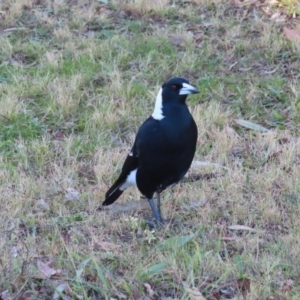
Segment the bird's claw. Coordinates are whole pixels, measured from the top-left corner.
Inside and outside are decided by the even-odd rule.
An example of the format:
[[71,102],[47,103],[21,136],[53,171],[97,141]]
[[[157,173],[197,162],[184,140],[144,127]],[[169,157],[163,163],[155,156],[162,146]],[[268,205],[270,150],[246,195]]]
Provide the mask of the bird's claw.
[[150,228],[151,229],[156,229],[160,228],[164,225],[165,221],[161,219],[162,220],[158,220],[154,218],[150,218],[149,220],[148,218],[147,224]]

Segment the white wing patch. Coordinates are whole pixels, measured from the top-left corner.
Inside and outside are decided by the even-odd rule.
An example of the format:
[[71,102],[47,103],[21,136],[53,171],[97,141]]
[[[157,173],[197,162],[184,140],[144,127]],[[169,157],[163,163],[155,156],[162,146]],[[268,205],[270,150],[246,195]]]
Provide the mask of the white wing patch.
[[156,96],[156,101],[154,111],[152,115],[153,118],[157,120],[162,120],[164,117],[162,109],[163,108],[162,97],[162,88],[161,88],[158,93],[157,98]]
[[137,186],[136,181],[136,177],[137,169],[134,169],[136,170],[131,171],[127,177],[125,182],[118,188],[122,191],[123,191],[127,188],[131,186]]
[[129,151],[131,152],[128,154],[130,157],[138,157],[138,155],[133,153],[133,151]]

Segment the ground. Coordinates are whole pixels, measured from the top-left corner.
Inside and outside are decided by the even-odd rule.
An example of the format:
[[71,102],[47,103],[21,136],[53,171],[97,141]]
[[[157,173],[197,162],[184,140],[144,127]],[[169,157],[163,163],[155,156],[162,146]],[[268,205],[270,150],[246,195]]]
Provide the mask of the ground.
[[[138,300],[157,299],[267,299],[272,300],[299,299],[300,291],[300,136],[300,72],[300,3],[292,0],[231,0],[157,0],[153,1],[89,0],[3,0],[0,5],[0,230],[0,299],[134,299]],[[99,209],[109,186],[116,179],[140,125],[152,112],[159,85],[172,76],[183,76],[200,89],[200,93],[190,98],[188,103],[199,130],[198,146],[194,162],[186,180],[163,194],[162,208],[164,217],[169,221],[164,227],[151,231],[144,220],[152,211],[136,189],[126,191],[116,205],[108,210]]]

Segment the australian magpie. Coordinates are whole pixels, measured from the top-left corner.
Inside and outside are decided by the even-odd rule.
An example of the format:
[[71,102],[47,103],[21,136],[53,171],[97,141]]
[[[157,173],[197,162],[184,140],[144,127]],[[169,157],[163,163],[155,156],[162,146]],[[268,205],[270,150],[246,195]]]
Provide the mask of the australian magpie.
[[[136,186],[143,195],[147,197],[149,203],[154,215],[155,221],[159,224],[163,223],[160,207],[160,193],[168,187],[177,183],[182,179],[188,170],[192,162],[195,152],[198,132],[195,122],[186,104],[187,95],[199,93],[198,89],[191,85],[188,80],[179,77],[175,77],[164,83],[158,93],[153,114],[142,124],[137,133],[135,141],[132,148],[125,161],[120,175],[114,184],[110,187],[105,196],[104,206],[109,205],[116,201],[128,186]],[[157,194],[157,207],[154,203],[153,198],[155,191]]]

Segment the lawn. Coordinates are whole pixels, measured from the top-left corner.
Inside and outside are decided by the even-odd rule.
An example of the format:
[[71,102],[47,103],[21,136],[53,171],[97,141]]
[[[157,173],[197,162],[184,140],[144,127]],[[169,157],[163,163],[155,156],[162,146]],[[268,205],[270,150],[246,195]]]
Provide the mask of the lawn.
[[[3,0],[0,4],[0,293],[0,300],[71,299],[132,299],[136,300],[163,299],[219,300],[223,299],[284,300],[300,298],[300,63],[300,3],[296,0],[231,0],[150,0]],[[101,206],[106,191],[117,177],[141,123],[152,113],[159,86],[167,79],[174,76],[185,77],[201,91],[187,102],[199,129],[198,145],[194,163],[185,180],[162,194],[162,214],[169,222],[162,228],[151,230],[145,220],[152,212],[136,188],[127,190],[115,205],[103,210]]]

